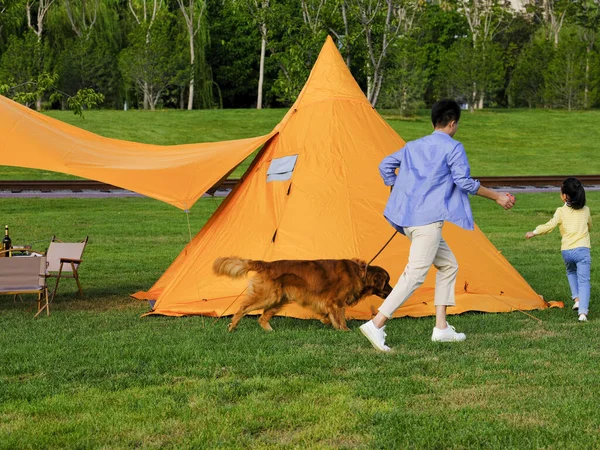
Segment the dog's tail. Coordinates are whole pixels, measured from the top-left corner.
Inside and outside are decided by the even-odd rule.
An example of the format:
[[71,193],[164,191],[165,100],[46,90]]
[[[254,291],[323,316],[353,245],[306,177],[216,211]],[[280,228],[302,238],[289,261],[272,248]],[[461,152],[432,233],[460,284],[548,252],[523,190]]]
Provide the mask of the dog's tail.
[[261,261],[256,261],[234,257],[222,257],[216,259],[213,264],[213,272],[218,275],[225,275],[234,278],[239,278],[245,276],[250,271],[258,271],[264,267]]

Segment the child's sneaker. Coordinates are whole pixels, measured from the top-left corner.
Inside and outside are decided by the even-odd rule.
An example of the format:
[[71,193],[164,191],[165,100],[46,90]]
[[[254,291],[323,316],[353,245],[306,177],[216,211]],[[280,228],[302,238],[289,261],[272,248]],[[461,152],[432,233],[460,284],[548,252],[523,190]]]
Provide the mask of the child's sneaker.
[[572,309],[574,310],[578,310],[579,306],[579,301],[576,301],[573,306]]
[[580,321],[578,322],[583,322],[588,321],[587,317],[588,316],[584,314],[580,314],[578,320]]

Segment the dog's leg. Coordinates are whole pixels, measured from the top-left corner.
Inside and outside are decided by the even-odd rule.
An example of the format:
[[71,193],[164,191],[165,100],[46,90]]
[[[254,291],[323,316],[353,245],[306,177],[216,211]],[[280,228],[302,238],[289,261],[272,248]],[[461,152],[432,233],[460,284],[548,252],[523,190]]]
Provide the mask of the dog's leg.
[[252,310],[248,305],[242,305],[238,311],[237,311],[233,317],[231,322],[228,326],[228,331],[230,332],[234,331],[242,317]]
[[346,331],[350,331],[350,330],[347,326],[346,320],[345,317],[345,308],[340,306],[337,310],[338,314],[338,322],[340,325],[340,329]]
[[273,330],[269,322],[272,317],[278,312],[279,312],[284,305],[283,304],[279,304],[275,306],[264,310],[262,315],[259,317],[258,321],[260,325],[264,330],[269,331],[273,331]]
[[328,315],[325,314],[321,316],[320,321],[325,325],[329,325],[331,324],[331,320],[329,319]]
[[349,330],[345,322],[344,309],[337,306],[338,305],[332,305],[328,311],[328,315],[331,321],[332,326],[336,329],[341,330],[345,330],[345,331]]
[[[276,292],[271,292],[267,294],[267,297],[260,297],[265,293],[261,291],[256,291],[242,305],[236,314],[233,316],[232,321],[228,327],[229,331],[233,331],[237,326],[242,317],[254,310],[263,309],[263,313],[258,320],[261,327],[268,331],[272,331],[272,329],[268,323],[273,314],[277,312],[283,304],[280,304],[280,295]],[[262,317],[274,308],[276,309],[267,317]]]

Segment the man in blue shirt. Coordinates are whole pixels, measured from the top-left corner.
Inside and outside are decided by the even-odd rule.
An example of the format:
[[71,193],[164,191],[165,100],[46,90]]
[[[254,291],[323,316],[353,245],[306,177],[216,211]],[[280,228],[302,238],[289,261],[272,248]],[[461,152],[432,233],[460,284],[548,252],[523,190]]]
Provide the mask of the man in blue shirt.
[[455,305],[455,285],[458,265],[452,251],[442,237],[442,228],[445,220],[472,231],[474,224],[468,195],[478,195],[493,200],[505,209],[513,208],[515,200],[509,193],[490,190],[471,178],[469,165],[463,145],[452,138],[457,130],[461,110],[456,101],[446,99],[433,104],[431,115],[434,130],[432,134],[406,144],[404,148],[384,159],[379,168],[385,184],[391,186],[391,194],[383,214],[392,226],[411,240],[408,263],[396,286],[380,307],[377,315],[359,328],[376,349],[384,352],[391,350],[385,343],[385,323],[423,282],[432,264],[438,269],[434,300],[436,312],[436,325],[433,330],[432,341],[446,342],[466,340],[466,335],[455,331],[446,321],[446,307]]

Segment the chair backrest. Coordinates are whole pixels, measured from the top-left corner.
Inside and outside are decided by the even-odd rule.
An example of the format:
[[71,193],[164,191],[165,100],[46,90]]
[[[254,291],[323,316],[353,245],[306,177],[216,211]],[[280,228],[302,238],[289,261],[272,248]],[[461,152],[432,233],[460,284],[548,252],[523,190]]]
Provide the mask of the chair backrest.
[[[76,259],[81,260],[88,238],[86,237],[85,241],[74,243],[67,243],[58,241],[53,238],[47,250],[46,256],[48,263],[47,272],[58,272],[60,268],[60,259],[63,258]],[[72,272],[71,264],[64,264],[61,272]],[[75,264],[75,268],[78,269],[79,264]]]
[[45,275],[46,267],[46,257],[12,257],[8,258],[0,258],[0,291],[13,289],[18,290],[30,290],[42,288],[46,286],[46,279]]

